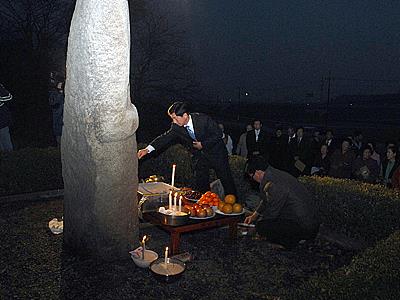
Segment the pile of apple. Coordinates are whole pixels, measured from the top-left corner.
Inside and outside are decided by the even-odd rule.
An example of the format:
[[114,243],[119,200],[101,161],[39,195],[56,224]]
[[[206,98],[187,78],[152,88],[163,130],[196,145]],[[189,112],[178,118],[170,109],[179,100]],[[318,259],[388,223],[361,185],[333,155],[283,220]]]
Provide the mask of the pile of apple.
[[185,204],[184,207],[185,208],[189,211],[191,217],[195,217],[202,218],[210,217],[214,215],[214,212],[211,206],[207,204],[200,204],[197,203],[193,204]]

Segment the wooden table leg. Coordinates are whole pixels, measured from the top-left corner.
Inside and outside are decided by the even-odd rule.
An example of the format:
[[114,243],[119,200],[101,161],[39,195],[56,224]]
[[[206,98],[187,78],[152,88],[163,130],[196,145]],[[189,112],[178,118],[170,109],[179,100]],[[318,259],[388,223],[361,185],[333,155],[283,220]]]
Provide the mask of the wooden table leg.
[[229,236],[232,240],[233,239],[237,238],[237,222],[231,222],[229,225]]
[[178,232],[171,232],[171,249],[172,255],[174,255],[178,254],[180,241],[180,233]]

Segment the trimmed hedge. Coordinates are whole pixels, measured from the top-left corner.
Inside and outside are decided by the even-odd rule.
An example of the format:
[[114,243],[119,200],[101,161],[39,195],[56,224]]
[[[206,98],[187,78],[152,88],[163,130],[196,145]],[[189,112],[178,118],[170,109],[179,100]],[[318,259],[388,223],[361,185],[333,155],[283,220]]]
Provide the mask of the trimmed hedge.
[[362,253],[353,258],[351,264],[326,275],[312,278],[291,294],[288,298],[299,299],[400,299],[400,231],[397,231],[387,238],[377,243],[375,247],[366,250]]
[[62,189],[63,187],[62,173],[59,148],[48,148],[44,149],[34,148],[25,148],[20,150],[8,153],[0,153],[0,196],[5,195],[33,192],[56,189]]
[[365,240],[370,245],[386,237],[395,231],[400,229],[400,224],[399,220],[400,212],[400,192],[390,189],[380,185],[374,185],[350,180],[338,179],[326,177],[301,177],[300,181],[304,183],[315,196],[317,209],[322,222],[328,227],[352,237]]

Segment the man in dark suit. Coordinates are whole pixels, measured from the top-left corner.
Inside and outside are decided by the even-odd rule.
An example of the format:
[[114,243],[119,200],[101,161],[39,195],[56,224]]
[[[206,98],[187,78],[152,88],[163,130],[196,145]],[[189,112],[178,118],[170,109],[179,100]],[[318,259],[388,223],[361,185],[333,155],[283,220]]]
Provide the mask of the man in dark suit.
[[212,168],[216,171],[217,176],[223,185],[225,194],[236,194],[236,190],[229,165],[228,154],[224,143],[222,139],[222,132],[215,121],[212,120],[208,115],[200,113],[190,113],[187,105],[182,102],[176,102],[168,108],[168,114],[172,120],[171,128],[163,134],[154,139],[147,147],[138,151],[138,158],[140,159],[154,150],[161,149],[170,144],[180,142],[191,151],[194,168],[194,172],[196,183],[196,189],[202,192],[209,190],[209,169]]
[[256,157],[248,161],[246,168],[246,175],[259,184],[261,201],[254,213],[247,217],[244,222],[249,224],[257,220],[256,225],[256,230],[259,235],[265,236],[268,241],[281,245],[288,249],[295,247],[300,240],[305,240],[314,239],[318,232],[319,228],[319,222],[316,217],[312,195],[308,191],[305,186],[294,177],[287,173],[271,167],[262,157]]
[[268,159],[268,147],[267,136],[266,132],[262,129],[262,123],[260,120],[256,119],[253,123],[253,128],[255,128],[247,133],[246,142],[247,147],[248,151],[248,158],[251,158],[257,156],[262,156]]
[[304,127],[298,127],[296,133],[296,138],[292,139],[289,145],[289,150],[291,157],[292,162],[291,163],[290,173],[294,176],[297,177],[301,175],[310,174],[311,164],[311,151],[310,146],[308,140],[304,136]]

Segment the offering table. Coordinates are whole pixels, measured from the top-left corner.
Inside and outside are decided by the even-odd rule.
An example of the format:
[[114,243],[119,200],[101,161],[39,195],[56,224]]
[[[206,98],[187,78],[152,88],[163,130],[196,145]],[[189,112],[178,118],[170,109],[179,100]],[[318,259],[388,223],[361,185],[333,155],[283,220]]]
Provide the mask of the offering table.
[[241,219],[241,215],[230,216],[226,215],[215,215],[215,217],[208,219],[201,220],[197,219],[189,219],[188,223],[183,225],[178,226],[174,226],[166,225],[161,222],[162,217],[160,213],[156,212],[147,212],[143,214],[143,219],[151,223],[160,227],[164,230],[170,233],[171,239],[171,247],[172,255],[178,254],[180,241],[180,237],[181,233],[190,232],[224,226],[229,225],[229,234],[230,238],[236,238],[237,234],[237,224]]

